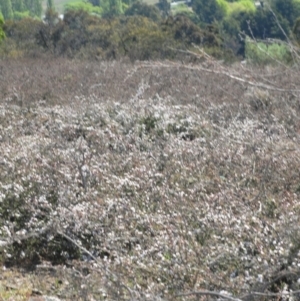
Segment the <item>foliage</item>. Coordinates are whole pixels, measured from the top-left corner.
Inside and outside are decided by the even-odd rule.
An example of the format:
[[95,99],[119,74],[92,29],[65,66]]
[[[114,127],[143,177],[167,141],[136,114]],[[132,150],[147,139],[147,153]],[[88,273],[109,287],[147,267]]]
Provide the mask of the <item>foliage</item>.
[[163,17],[167,17],[170,13],[171,9],[171,6],[168,0],[159,0],[157,4],[156,5],[159,9],[161,12]]
[[112,18],[120,15],[123,14],[123,7],[122,0],[104,0],[102,5],[102,3],[101,2],[101,6],[103,9],[103,16],[107,18]]
[[36,17],[41,18],[42,12],[42,0],[24,0],[24,3],[26,10],[29,10],[32,17]]
[[155,22],[157,22],[161,20],[161,15],[159,9],[155,6],[146,4],[146,3],[140,1],[136,1],[138,2],[134,2],[125,12],[126,17],[127,16],[131,16],[138,15],[146,17],[154,21]]
[[24,45],[30,45],[34,46],[35,42],[35,38],[40,29],[43,24],[40,20],[38,20],[30,18],[25,18],[18,21],[9,21],[5,22],[4,29],[5,32],[7,37],[12,39],[16,41],[17,45],[20,45],[23,49],[27,47]]
[[227,12],[230,16],[233,13],[241,12],[243,11],[253,13],[257,10],[256,9],[254,3],[252,0],[241,0],[237,2],[233,2],[229,4],[228,3]]
[[44,24],[43,26],[36,36],[36,42],[40,45],[45,49],[49,51],[54,52],[58,54],[68,54],[71,56],[78,51],[88,43],[89,36],[88,35],[88,26],[97,22],[99,18],[91,15],[84,10],[67,10],[64,16],[64,22],[58,22],[54,27],[50,24]]
[[44,19],[43,21],[48,25],[53,27],[55,25],[60,22],[58,13],[53,9],[49,7],[46,10]]
[[12,8],[15,15],[16,12],[20,12],[18,13],[26,11],[27,7],[26,9],[25,4],[23,0],[12,0],[11,2],[12,4]]
[[245,52],[245,58],[255,64],[262,65],[273,64],[277,64],[280,62],[286,64],[290,64],[292,60],[291,53],[288,46],[282,43],[278,42],[278,43],[274,42],[270,44],[268,44],[261,42],[257,42],[247,39],[246,43]]
[[170,32],[175,39],[182,42],[186,45],[197,44],[195,45],[212,46],[218,46],[220,41],[219,42],[218,33],[214,26],[208,26],[204,31],[197,26],[188,18],[184,15],[177,15],[173,17],[169,17],[164,24],[166,30]]
[[8,20],[13,18],[13,13],[11,0],[2,0],[0,6],[2,14],[5,20]]
[[55,11],[55,8],[53,0],[47,0],[47,9],[51,9],[51,10]]
[[120,46],[123,48],[124,54],[129,56],[132,61],[137,59],[142,60],[156,59],[154,58],[164,57],[170,50],[167,49],[168,39],[166,32],[161,31],[158,25],[149,19],[144,17],[139,16],[136,16],[125,19],[122,23],[122,30],[120,33]]
[[77,1],[75,2],[71,2],[65,5],[65,13],[67,13],[70,11],[84,11],[91,14],[91,13],[95,14],[102,15],[103,11],[103,9],[99,7],[95,6],[88,2]]
[[34,17],[41,18],[42,10],[42,0],[2,0],[0,7],[0,10],[6,20],[10,20],[12,19],[19,20],[25,17],[30,17],[28,16]]
[[17,11],[15,12],[14,13],[14,20],[17,21],[28,18],[30,18],[30,11],[25,11],[21,12]]
[[190,15],[195,14],[188,5],[184,3],[179,3],[181,4],[178,4],[173,7],[172,8],[172,13],[173,15],[180,14],[186,14],[187,16]]
[[290,28],[292,28],[295,23],[296,19],[299,17],[300,13],[300,2],[297,0],[287,0],[283,1],[279,0],[272,0],[271,2],[271,6],[274,11],[275,14],[280,16],[284,19],[288,21]]
[[226,16],[228,12],[228,7],[229,5],[227,1],[225,0],[217,0],[217,3],[218,5],[224,13]]
[[271,11],[262,9],[259,9],[254,12],[256,13],[250,12],[241,12],[236,15],[240,22],[240,27],[241,31],[251,38],[262,39],[270,38],[285,39],[285,35],[282,31],[282,29],[285,33],[289,35],[290,29],[289,31],[289,26],[287,22],[279,16],[276,16],[281,26],[281,28],[279,27],[276,19]]
[[225,15],[224,7],[219,5],[217,0],[212,0],[208,1],[204,0],[192,0],[192,7],[196,14],[197,14],[199,18],[202,23],[211,24],[215,21],[218,21],[222,19]]
[[[20,51],[25,52],[30,48],[36,50],[41,46],[45,50],[57,55],[63,55],[85,57],[117,58],[124,55],[133,59],[175,58],[172,48],[193,49],[193,44],[200,45],[206,48],[209,53],[218,58],[233,56],[245,56],[245,36],[260,39],[272,38],[285,39],[285,35],[279,27],[278,22],[286,33],[290,36],[290,26],[286,18],[279,14],[275,20],[273,13],[266,9],[255,9],[254,5],[247,0],[228,2],[224,0],[215,0],[211,1],[197,0],[192,1],[191,8],[184,4],[174,6],[174,17],[169,16],[163,20],[162,16],[168,16],[170,6],[168,2],[160,1],[157,6],[150,6],[141,2],[135,2],[125,10],[125,18],[122,11],[130,2],[126,3],[119,0],[104,0],[98,3],[84,2],[69,3],[66,7],[65,21],[60,21],[55,10],[48,8],[45,15],[44,24],[34,25],[30,34],[26,26],[30,23],[27,19],[24,34],[17,33],[16,28],[20,25],[9,23],[7,27],[10,43],[20,47]],[[13,5],[24,11],[14,11],[14,19],[20,20],[33,15],[33,10],[41,0],[14,0]],[[158,6],[162,8],[162,13],[158,11]],[[138,25],[134,25],[132,20],[136,21]],[[48,6],[53,6],[49,0]],[[139,16],[143,18],[130,19]],[[26,41],[25,36],[30,37]],[[30,46],[30,42],[36,44]]]
[[0,13],[0,43],[5,37],[5,33],[3,29],[4,25],[4,20],[2,15]]

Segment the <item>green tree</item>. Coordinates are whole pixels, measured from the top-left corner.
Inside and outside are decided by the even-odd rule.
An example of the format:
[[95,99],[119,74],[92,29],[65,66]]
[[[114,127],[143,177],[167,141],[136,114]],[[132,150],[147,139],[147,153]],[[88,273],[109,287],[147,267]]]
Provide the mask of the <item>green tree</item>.
[[96,6],[100,6],[100,0],[88,0],[92,5]]
[[77,12],[83,11],[89,14],[98,15],[102,15],[103,11],[103,9],[102,8],[98,6],[94,6],[89,2],[71,2],[65,5],[65,14],[70,11]]
[[151,20],[147,18],[140,16],[133,16],[125,19],[122,28],[120,28],[120,32],[119,36],[120,38],[119,47],[120,51],[122,51],[124,55],[128,56],[132,61],[137,60],[146,60],[159,58],[163,58],[170,51],[168,48],[168,37],[167,32],[162,31],[159,25]]
[[14,20],[17,21],[27,18],[30,18],[30,12],[28,11],[18,12],[20,11],[15,11],[14,14]]
[[51,9],[51,10],[55,11],[54,3],[53,0],[47,0],[47,9]]
[[25,6],[23,0],[11,0],[12,8],[13,12],[24,12],[25,10]]
[[2,0],[0,4],[2,14],[5,20],[12,19],[13,17],[13,13],[11,0]]
[[51,27],[52,27],[57,24],[60,21],[59,18],[58,14],[55,10],[51,8],[47,8],[47,11],[46,9],[45,15],[44,22]]
[[[249,12],[245,13],[245,12],[240,13],[239,16],[241,21],[240,26],[242,31],[252,38],[253,37],[257,39],[275,38],[284,40],[285,36],[281,29],[283,29],[288,36],[290,31],[289,26],[287,20],[283,19],[281,15],[278,15],[276,20],[273,14],[270,10],[266,9],[258,9],[255,13]],[[281,26],[281,27],[278,26],[277,19]]]
[[30,13],[32,16],[36,16],[40,18],[42,14],[42,1],[40,0],[24,0],[24,2],[26,9],[30,11]]
[[143,2],[138,1],[134,3],[125,11],[125,15],[127,16],[131,16],[138,15],[146,17],[156,22],[160,21],[161,19],[161,15],[159,10],[156,6],[150,5],[147,4]]
[[199,17],[199,18],[202,23],[211,24],[215,21],[219,21],[220,20],[225,16],[225,12],[222,8],[218,3],[217,0],[192,0],[192,7],[195,12]]
[[271,5],[276,15],[280,15],[289,22],[290,27],[292,28],[296,20],[300,15],[300,2],[295,0],[272,0]]
[[103,9],[104,9],[104,16],[109,18],[121,15],[123,12],[122,1],[120,0],[106,0],[106,4],[105,2]]
[[167,1],[169,0],[158,0],[160,1],[156,4],[159,9],[162,13],[163,16],[165,17],[169,15],[170,15],[171,10],[171,6],[169,2]]
[[58,14],[55,9],[54,5],[53,0],[47,0],[47,9],[46,9],[44,21],[51,27],[52,27],[59,22],[59,18]]

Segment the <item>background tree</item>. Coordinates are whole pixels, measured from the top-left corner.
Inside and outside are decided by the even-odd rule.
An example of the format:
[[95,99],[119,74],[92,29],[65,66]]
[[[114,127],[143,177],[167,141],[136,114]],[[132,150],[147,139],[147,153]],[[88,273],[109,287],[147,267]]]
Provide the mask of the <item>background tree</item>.
[[129,8],[130,6],[139,1],[141,0],[122,0],[123,5],[125,9],[125,10]]
[[51,9],[51,10],[55,11],[54,3],[53,0],[47,0],[47,9]]
[[59,22],[59,18],[58,14],[55,9],[54,5],[53,0],[47,0],[47,9],[46,9],[44,21],[51,27],[52,27]]
[[171,10],[171,6],[169,2],[167,1],[169,0],[159,0],[159,1],[156,5],[162,13],[163,18],[164,17],[168,17],[166,16],[170,15]]
[[122,1],[120,0],[107,0],[100,5],[104,8],[103,9],[104,13],[103,14],[104,17],[109,18],[115,17],[120,15],[123,14],[123,10]]
[[42,1],[40,0],[24,0],[24,3],[26,7],[26,9],[30,11],[31,16],[36,16],[40,18],[42,14]]
[[152,5],[149,5],[143,2],[138,1],[138,2],[133,3],[125,12],[126,17],[127,16],[131,16],[138,15],[146,17],[156,22],[160,21],[161,19],[161,15],[159,10],[156,6]]
[[2,14],[5,20],[12,19],[13,17],[13,13],[11,0],[2,0],[0,5]]
[[300,15],[300,2],[295,0],[272,0],[271,5],[271,6],[274,11],[276,15],[280,15],[280,16],[288,21],[291,28],[292,28],[296,20]]
[[24,12],[26,10],[24,4],[23,0],[11,0],[12,8],[13,12]]
[[74,11],[72,12],[79,11],[84,11],[89,14],[93,15],[97,15],[102,16],[103,12],[104,11],[102,7],[96,6],[92,6],[94,5],[89,2],[70,2],[65,5],[65,14],[70,11]]
[[100,6],[100,0],[88,0],[89,2],[95,6]]
[[280,24],[285,33],[289,36],[290,30],[287,20],[283,19],[281,15],[276,15],[277,21],[273,14],[270,10],[266,9],[259,9],[254,13],[250,12],[244,13],[239,14],[240,18],[240,23],[241,31],[243,32],[251,38],[262,39],[270,38],[285,39],[285,36],[280,27],[278,26],[277,20]]
[[202,23],[211,24],[215,21],[219,21],[220,20],[225,16],[225,11],[221,8],[223,7],[219,6],[217,0],[192,0],[192,7],[195,12],[199,17],[199,18]]
[[169,47],[169,37],[166,32],[162,31],[159,25],[148,18],[140,16],[133,16],[125,19],[122,27],[120,30],[120,35],[119,46],[120,52],[122,52],[132,60],[145,60],[161,58],[164,59],[166,55],[170,53]]

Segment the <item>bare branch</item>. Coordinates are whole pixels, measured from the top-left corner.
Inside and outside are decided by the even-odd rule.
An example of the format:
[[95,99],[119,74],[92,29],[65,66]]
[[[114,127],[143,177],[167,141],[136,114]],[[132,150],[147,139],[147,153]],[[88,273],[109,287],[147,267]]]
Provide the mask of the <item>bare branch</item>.
[[242,300],[238,298],[234,298],[228,295],[223,294],[211,291],[208,291],[204,290],[202,291],[196,291],[184,293],[176,295],[175,297],[183,297],[195,295],[201,296],[205,295],[209,296],[213,296],[222,298],[233,301],[242,301]]

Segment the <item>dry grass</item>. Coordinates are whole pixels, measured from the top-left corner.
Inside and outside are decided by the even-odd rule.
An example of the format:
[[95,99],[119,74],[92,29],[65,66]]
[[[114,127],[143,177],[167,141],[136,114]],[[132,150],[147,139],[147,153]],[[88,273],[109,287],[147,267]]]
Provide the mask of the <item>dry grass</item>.
[[[46,237],[49,245],[58,233],[71,245],[89,249],[76,261],[68,260],[62,265],[50,268],[39,280],[56,272],[59,289],[30,287],[31,291],[38,290],[48,294],[56,294],[67,300],[203,300],[211,300],[218,297],[202,295],[178,295],[203,289],[224,294],[228,292],[244,300],[262,300],[266,298],[249,292],[268,293],[295,292],[299,290],[300,266],[299,198],[300,188],[299,109],[298,70],[269,67],[259,69],[240,65],[226,67],[212,61],[196,65],[185,65],[168,62],[131,63],[121,62],[82,62],[50,59],[46,61],[0,61],[0,151],[2,155],[0,169],[0,209],[9,196],[22,201],[31,215],[23,229],[18,229],[17,219],[22,212],[14,211],[9,221],[3,220],[4,212],[0,213],[0,236],[4,250],[3,257],[7,261],[11,240],[25,241],[30,233]],[[42,260],[47,259],[45,250],[31,250]],[[37,277],[42,269],[39,265],[30,275]],[[26,259],[30,257],[27,248],[22,255]],[[266,299],[280,300],[278,296],[270,296]],[[294,300],[299,300],[299,294],[294,294]],[[51,203],[49,196],[57,198]]]

